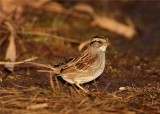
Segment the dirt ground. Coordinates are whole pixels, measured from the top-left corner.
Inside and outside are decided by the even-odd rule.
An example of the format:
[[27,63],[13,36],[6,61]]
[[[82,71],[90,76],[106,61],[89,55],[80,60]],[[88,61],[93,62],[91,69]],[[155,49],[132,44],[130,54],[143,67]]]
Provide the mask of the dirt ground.
[[[1,68],[1,76],[3,80],[0,83],[0,114],[52,114],[56,113],[69,114],[81,113],[90,114],[99,114],[103,113],[112,114],[140,114],[149,113],[156,114],[160,113],[160,31],[160,2],[156,1],[151,2],[151,1],[128,2],[124,4],[120,2],[111,2],[107,2],[107,8],[103,6],[103,2],[99,4],[95,2],[86,2],[96,9],[97,13],[105,14],[106,10],[115,12],[120,11],[125,16],[130,16],[137,27],[138,35],[131,40],[125,39],[124,37],[97,27],[89,26],[89,20],[83,20],[71,17],[64,20],[64,16],[56,14],[56,18],[51,14],[46,18],[42,17],[43,13],[38,14],[33,12],[27,13],[25,16],[25,21],[29,22],[36,16],[37,20],[34,24],[34,28],[26,28],[33,30],[47,30],[52,33],[67,37],[76,38],[76,40],[83,41],[90,39],[96,35],[107,35],[112,45],[106,50],[106,66],[102,75],[96,80],[83,85],[87,89],[91,91],[92,95],[88,96],[76,87],[66,83],[60,78],[53,78],[53,88],[50,84],[50,74],[37,72],[42,67],[36,67],[32,65],[25,64],[17,65],[13,73],[6,71],[2,65]],[[20,39],[16,39],[17,43],[18,61],[31,56],[38,56],[39,58],[37,62],[48,64],[55,64],[68,58],[78,54],[78,44],[57,40],[50,38],[39,37],[32,35],[19,35]],[[72,6],[78,2],[60,2],[66,7]],[[5,53],[5,44],[2,48],[2,53]],[[119,90],[120,87],[126,90]],[[1,61],[3,61],[3,57],[1,57]]]

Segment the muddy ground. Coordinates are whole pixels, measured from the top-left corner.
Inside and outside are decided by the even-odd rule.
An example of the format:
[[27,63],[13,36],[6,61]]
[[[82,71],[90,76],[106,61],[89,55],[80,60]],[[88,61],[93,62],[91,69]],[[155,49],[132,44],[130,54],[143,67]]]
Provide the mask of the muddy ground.
[[[159,16],[160,8],[160,2],[156,1],[152,2],[138,2],[127,2],[125,5],[120,2],[108,2],[108,8],[103,7],[103,2],[100,4],[86,2],[96,9],[97,13],[106,13],[105,10],[111,10],[115,12],[119,10],[123,15],[121,16],[130,16],[137,27],[138,35],[131,40],[125,39],[124,37],[97,27],[89,26],[89,21],[79,19],[70,17],[64,21],[62,15],[56,14],[57,16],[55,19],[50,13],[47,19],[42,17],[42,13],[37,14],[29,12],[25,16],[25,21],[31,20],[35,17],[39,19],[34,23],[34,28],[27,28],[29,29],[40,30],[51,29],[50,31],[59,35],[67,37],[76,38],[77,40],[84,41],[89,39],[96,35],[107,35],[112,45],[106,50],[106,67],[102,75],[94,81],[83,85],[83,86],[91,91],[92,95],[90,97],[77,88],[71,85],[67,84],[59,78],[53,78],[54,85],[51,89],[49,74],[47,73],[40,73],[36,71],[43,68],[32,66],[34,65],[23,64],[16,66],[14,72],[10,73],[4,70],[4,67],[1,67],[1,76],[4,79],[0,83],[0,114],[28,114],[32,113],[39,114],[46,114],[61,113],[65,114],[84,113],[93,113],[97,114],[102,113],[114,114],[118,113],[131,114],[156,113],[160,113],[160,37],[160,14]],[[33,35],[18,35],[22,37],[20,41],[17,37],[17,43],[18,60],[33,56],[38,56],[39,58],[37,62],[48,64],[56,64],[65,59],[78,54],[78,44],[66,42],[59,40],[55,40],[51,38],[36,37]],[[78,2],[62,2],[63,5],[68,7]],[[121,91],[118,89],[125,86],[125,90]],[[30,17],[26,18],[26,16],[33,15]],[[5,53],[5,48],[2,52]],[[3,56],[0,60],[3,61]],[[52,26],[49,24],[52,23]]]

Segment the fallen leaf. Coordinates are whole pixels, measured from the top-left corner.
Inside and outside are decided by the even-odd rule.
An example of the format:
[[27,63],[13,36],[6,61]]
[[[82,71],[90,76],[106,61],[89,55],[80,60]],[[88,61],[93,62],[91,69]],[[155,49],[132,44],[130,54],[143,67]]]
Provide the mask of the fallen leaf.
[[85,49],[85,48],[90,42],[90,40],[86,40],[88,41],[85,41],[81,43],[80,44],[78,48],[78,49],[80,52]]
[[[14,36],[12,33],[9,38],[10,41],[9,42],[8,49],[7,47],[6,55],[5,59],[8,61],[15,62],[16,58],[16,48],[15,43]],[[9,70],[12,71],[14,70],[14,64],[8,64],[4,66]]]
[[132,25],[126,25],[117,21],[114,19],[112,19],[108,17],[95,15],[94,18],[95,19],[93,23],[93,24],[98,26],[104,29],[106,29],[112,32],[116,33],[125,37],[129,39],[132,39],[137,33],[132,23]]
[[84,13],[94,14],[95,13],[93,7],[87,4],[82,3],[78,3],[80,4],[75,5],[73,9],[77,11],[86,12]]
[[[11,33],[9,37],[9,43],[6,53],[5,59],[8,61],[15,62],[16,58],[16,53],[15,38],[15,34],[13,26],[8,22],[4,23],[8,26],[8,30],[9,29]],[[14,64],[6,64],[5,66],[8,70],[13,71],[14,69]]]
[[33,104],[26,107],[26,108],[30,110],[30,109],[34,110],[39,109],[43,109],[47,107],[48,107],[48,103],[43,103],[39,104]]

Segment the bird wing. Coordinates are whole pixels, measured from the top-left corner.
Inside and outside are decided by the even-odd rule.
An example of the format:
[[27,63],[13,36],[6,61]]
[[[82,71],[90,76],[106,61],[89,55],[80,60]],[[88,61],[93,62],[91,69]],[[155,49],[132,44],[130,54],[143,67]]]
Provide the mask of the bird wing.
[[72,58],[74,57],[70,58],[64,61],[59,63],[60,64],[54,65],[54,68],[62,68],[67,66],[69,62],[70,63],[74,58]]
[[63,74],[66,73],[70,73],[78,71],[85,71],[88,67],[92,66],[92,65],[96,60],[98,56],[96,55],[98,54],[92,54],[91,52],[85,51],[78,56],[74,58],[69,62],[68,63],[68,64],[61,69],[61,73]]
[[97,54],[88,53],[86,54],[85,55],[80,57],[76,64],[74,65],[76,70],[82,70],[80,71],[84,70],[83,71],[87,69],[87,68],[92,66],[92,64],[96,61],[98,56],[97,55]]

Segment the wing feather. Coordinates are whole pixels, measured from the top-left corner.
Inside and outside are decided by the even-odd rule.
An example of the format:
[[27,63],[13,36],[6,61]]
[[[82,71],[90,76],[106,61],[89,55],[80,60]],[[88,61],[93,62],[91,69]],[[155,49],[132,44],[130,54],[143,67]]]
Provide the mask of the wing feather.
[[91,52],[89,53],[88,51],[84,51],[86,52],[82,53],[78,56],[70,61],[66,66],[61,69],[61,73],[75,72],[78,71],[85,71],[88,67],[92,66],[92,65],[97,59],[98,55],[96,54],[92,54]]

